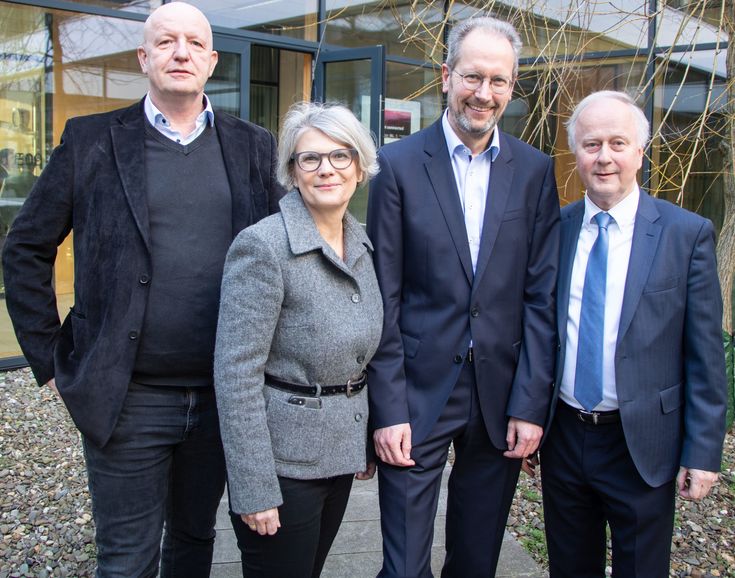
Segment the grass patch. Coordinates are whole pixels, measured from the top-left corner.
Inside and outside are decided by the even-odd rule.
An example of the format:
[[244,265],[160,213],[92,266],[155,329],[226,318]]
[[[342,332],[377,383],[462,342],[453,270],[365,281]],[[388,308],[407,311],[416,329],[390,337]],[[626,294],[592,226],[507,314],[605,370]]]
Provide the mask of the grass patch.
[[535,559],[548,561],[548,557],[544,530],[533,528],[529,528],[526,534],[519,539],[521,544],[527,552],[529,552]]

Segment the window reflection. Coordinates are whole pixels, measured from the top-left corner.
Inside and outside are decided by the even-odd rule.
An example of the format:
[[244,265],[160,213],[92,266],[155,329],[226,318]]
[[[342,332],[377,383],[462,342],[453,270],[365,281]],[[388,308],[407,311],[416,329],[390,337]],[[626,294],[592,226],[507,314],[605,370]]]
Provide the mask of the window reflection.
[[[128,105],[137,101],[146,93],[147,81],[140,71],[135,51],[142,37],[142,23],[6,3],[0,2],[3,23],[0,32],[0,182],[0,245],[35,181],[45,165],[53,147],[58,143],[66,120],[73,116],[102,112]],[[73,301],[73,258],[70,237],[59,248],[54,278],[59,308],[64,314]],[[0,358],[21,354],[12,331],[3,300],[0,304]],[[129,9],[134,4],[141,8],[152,3],[125,3]]]
[[212,25],[240,29],[245,29],[277,35],[308,40],[316,40],[318,0],[194,0],[189,2],[199,8],[207,17]]

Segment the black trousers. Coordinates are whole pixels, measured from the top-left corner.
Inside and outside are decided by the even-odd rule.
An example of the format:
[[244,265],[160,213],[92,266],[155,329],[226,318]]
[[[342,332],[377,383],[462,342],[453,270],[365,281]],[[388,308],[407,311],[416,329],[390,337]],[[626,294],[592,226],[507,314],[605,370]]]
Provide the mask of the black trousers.
[[560,402],[553,422],[541,452],[542,489],[551,578],[604,578],[606,562],[606,523],[610,526],[612,542],[612,575],[616,578],[667,578],[669,574],[670,547],[673,528],[675,479],[657,488],[650,487],[640,476],[629,454],[621,423],[594,425],[582,423],[568,406]]
[[450,443],[454,442],[455,460],[449,480],[446,522],[446,557],[442,573],[442,578],[486,578],[494,576],[503,539],[505,526],[520,470],[520,460],[507,459],[490,441],[480,411],[473,368],[471,364],[465,364],[455,387],[436,425],[427,439],[412,447],[411,456],[417,464],[409,468],[399,468],[382,464],[378,467],[384,562],[379,578],[427,578],[432,576],[430,564],[434,524],[438,503],[442,473],[446,463]]
[[230,513],[231,518],[241,555],[243,576],[250,578],[317,578],[321,573],[324,563],[341,523],[347,504],[354,476],[349,474],[326,479],[300,480],[279,477],[279,483],[284,503],[279,508],[280,527],[275,535],[263,536],[252,530],[243,522],[239,514]]

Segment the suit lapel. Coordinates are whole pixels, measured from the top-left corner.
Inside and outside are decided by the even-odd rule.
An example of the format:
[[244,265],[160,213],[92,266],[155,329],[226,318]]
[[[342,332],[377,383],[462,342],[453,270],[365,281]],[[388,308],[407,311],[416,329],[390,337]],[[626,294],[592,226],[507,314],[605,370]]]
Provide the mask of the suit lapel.
[[560,343],[565,344],[566,340],[566,331],[572,270],[585,208],[584,200],[577,202],[570,210],[568,214],[561,220],[560,257],[557,288],[557,324]]
[[138,229],[149,252],[151,247],[150,242],[148,203],[145,181],[145,137],[143,101],[122,111],[120,115],[112,120],[111,135],[113,153],[118,172],[126,198]]
[[[252,223],[252,215],[250,181],[250,163],[255,161],[255,149],[248,133],[241,130],[234,118],[223,113],[215,113],[215,123],[231,190],[233,219],[233,236]],[[267,214],[267,208],[262,214]]]
[[661,226],[655,222],[659,219],[659,214],[652,200],[645,192],[641,191],[635,222],[628,268],[619,325],[617,343],[621,342],[629,327],[636,310],[656,253],[661,233]]
[[500,152],[491,168],[483,225],[475,277],[475,286],[478,286],[484,273],[495,243],[510,193],[514,172],[513,157],[509,142],[501,132],[500,137]]
[[462,210],[453,170],[441,124],[441,118],[426,132],[425,151],[427,158],[425,166],[431,184],[440,206],[466,276],[469,283],[472,284],[473,276],[471,257]]

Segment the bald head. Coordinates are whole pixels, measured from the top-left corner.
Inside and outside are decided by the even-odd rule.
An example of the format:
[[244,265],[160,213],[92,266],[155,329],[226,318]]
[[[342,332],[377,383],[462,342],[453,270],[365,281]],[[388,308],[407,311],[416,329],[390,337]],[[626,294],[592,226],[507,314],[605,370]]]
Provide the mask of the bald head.
[[173,3],[164,4],[152,12],[144,24],[144,28],[143,35],[145,44],[149,43],[153,37],[154,31],[160,22],[165,22],[188,21],[192,23],[196,22],[205,30],[209,47],[212,48],[212,32],[210,24],[206,17],[199,9],[192,5],[184,2],[171,2]]
[[138,49],[138,56],[142,71],[148,76],[150,85],[150,94],[155,105],[161,110],[174,106],[178,108],[191,106],[192,110],[200,106],[206,82],[213,72],[218,58],[217,54],[213,49],[213,38],[210,24],[202,12],[192,5],[181,2],[175,2],[163,5],[154,11],[145,22],[144,31],[144,42]]

